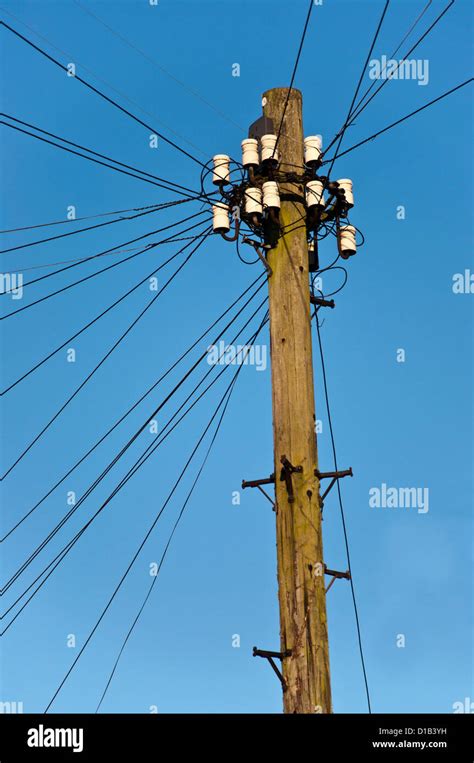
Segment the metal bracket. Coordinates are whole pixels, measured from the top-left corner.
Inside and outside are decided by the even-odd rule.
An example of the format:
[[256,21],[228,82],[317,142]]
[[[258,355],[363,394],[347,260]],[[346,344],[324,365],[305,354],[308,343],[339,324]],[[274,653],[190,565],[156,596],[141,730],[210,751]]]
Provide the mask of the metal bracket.
[[311,304],[321,307],[326,307],[333,308],[335,307],[335,303],[334,299],[328,300],[311,295],[310,296],[310,300]]
[[319,480],[326,478],[330,478],[331,482],[324,492],[320,498],[320,503],[321,511],[323,510],[324,500],[338,479],[348,476],[353,476],[352,466],[349,469],[340,471],[325,472],[321,472],[317,469],[313,470],[315,475]]
[[332,576],[332,579],[325,591],[327,593],[330,589],[334,583],[336,579],[345,579],[350,580],[351,576],[350,571],[342,572],[334,570],[328,569],[326,564],[324,567],[325,574]]
[[251,239],[246,236],[244,236],[241,243],[252,245],[255,251],[265,268],[270,277],[273,273],[272,269],[268,263],[266,258],[259,246],[258,243]]
[[287,657],[291,656],[292,653],[290,649],[285,652],[277,652],[273,651],[261,650],[257,649],[257,647],[253,647],[253,657],[261,657],[267,659],[270,665],[280,681],[282,686],[283,692],[287,690],[286,682],[281,672],[275,663],[273,658],[282,660]]
[[268,500],[272,505],[273,510],[275,511],[275,503],[268,494],[261,486],[268,484],[275,484],[275,475],[276,474],[272,473],[269,478],[260,479],[251,481],[242,480],[242,489],[251,488],[257,488]]
[[292,481],[292,473],[300,473],[304,470],[302,466],[293,466],[284,454],[280,460],[282,467],[280,477],[280,481],[285,481],[288,495],[288,499],[289,503],[293,503],[295,499],[294,498],[293,486]]

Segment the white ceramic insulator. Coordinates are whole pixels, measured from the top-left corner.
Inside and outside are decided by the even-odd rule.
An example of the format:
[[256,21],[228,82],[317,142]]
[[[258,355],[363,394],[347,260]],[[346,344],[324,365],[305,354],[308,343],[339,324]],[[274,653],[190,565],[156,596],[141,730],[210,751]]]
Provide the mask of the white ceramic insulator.
[[321,155],[321,150],[322,146],[321,137],[317,135],[315,136],[309,136],[304,139],[304,149],[305,163],[310,164],[318,161]]
[[343,188],[345,192],[345,199],[349,207],[354,207],[354,200],[352,188],[352,180],[348,179],[340,179],[336,182],[338,182],[339,188]]
[[356,229],[352,226],[348,225],[340,228],[339,235],[339,245],[342,256],[346,258],[356,253]]
[[241,142],[242,152],[242,165],[246,168],[252,166],[258,167],[259,163],[258,141],[255,139],[246,139]]
[[325,203],[323,191],[324,189],[324,185],[322,181],[314,180],[307,183],[305,192],[306,198],[306,204],[308,208],[315,206],[324,207]]
[[260,188],[252,187],[246,188],[245,197],[245,209],[246,213],[251,214],[262,214],[263,210],[262,201],[262,192]]
[[277,140],[277,136],[273,134],[266,134],[261,137],[261,155],[262,161],[272,160],[276,163],[278,163],[278,152],[275,148]]
[[263,203],[265,207],[270,208],[280,208],[280,198],[278,186],[277,182],[271,181],[263,183],[262,190],[263,188]]
[[228,183],[230,179],[230,157],[226,155],[220,154],[213,157],[214,168],[213,175],[213,183],[215,184]]
[[229,206],[223,203],[219,203],[213,206],[213,228],[214,232],[226,231],[230,231],[229,214]]

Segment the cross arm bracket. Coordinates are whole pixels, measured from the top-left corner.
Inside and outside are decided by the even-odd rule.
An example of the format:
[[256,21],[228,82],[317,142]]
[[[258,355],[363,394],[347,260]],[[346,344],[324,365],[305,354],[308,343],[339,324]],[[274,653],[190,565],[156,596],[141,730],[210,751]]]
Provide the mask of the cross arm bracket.
[[287,650],[284,652],[280,652],[264,650],[261,650],[256,647],[253,647],[253,657],[261,657],[267,659],[270,665],[275,673],[279,679],[281,683],[283,691],[285,692],[287,688],[286,682],[280,670],[274,661],[274,659],[278,659],[282,661],[284,659],[292,654],[291,650]]

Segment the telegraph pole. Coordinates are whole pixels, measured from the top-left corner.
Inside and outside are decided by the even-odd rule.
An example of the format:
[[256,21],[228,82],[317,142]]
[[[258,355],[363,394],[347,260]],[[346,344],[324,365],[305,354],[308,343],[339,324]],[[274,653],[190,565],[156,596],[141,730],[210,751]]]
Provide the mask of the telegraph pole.
[[[276,511],[276,525],[282,666],[285,713],[328,713],[332,712],[328,639],[319,481],[315,473],[318,468],[311,334],[311,322],[304,186],[298,182],[279,183],[281,204],[280,213],[281,235],[276,246],[268,251],[267,258],[273,273],[268,280],[269,292]],[[298,90],[291,90],[277,147],[282,171],[302,174],[304,165],[302,111],[302,95]],[[263,93],[264,116],[272,120],[276,129],[281,124],[289,88],[275,88]]]

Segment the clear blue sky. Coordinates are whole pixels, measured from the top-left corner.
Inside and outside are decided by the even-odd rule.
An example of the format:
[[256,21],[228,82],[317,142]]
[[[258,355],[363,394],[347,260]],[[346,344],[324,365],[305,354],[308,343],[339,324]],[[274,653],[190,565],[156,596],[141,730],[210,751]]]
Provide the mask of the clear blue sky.
[[[349,263],[349,280],[322,328],[339,463],[355,471],[342,486],[372,704],[375,712],[451,712],[453,703],[472,696],[472,294],[453,294],[453,275],[473,267],[470,216],[472,210],[471,89],[467,88],[338,161],[333,175],[353,178],[356,200],[352,220],[365,233],[366,245]],[[272,470],[270,372],[248,367],[241,374],[215,448],[180,525],[150,601],[125,650],[101,710],[111,712],[207,712],[281,712],[280,688],[268,665],[251,657],[252,645],[275,650],[279,647],[274,516],[264,497],[246,490],[238,507],[231,500],[242,479],[264,476]],[[288,84],[306,11],[307,2],[200,2],[127,0],[83,4],[157,63],[148,62],[72,1],[0,2],[3,19],[151,124],[205,162],[215,153],[238,155],[248,125],[259,116],[262,91]],[[165,497],[223,389],[219,383],[98,518],[3,639],[1,701],[23,701],[25,711],[42,711],[77,653]],[[233,246],[215,238],[205,245],[41,440],[3,483],[2,525],[6,532],[260,272],[239,262]],[[199,166],[163,142],[151,150],[147,132],[3,29],[4,111],[103,153],[193,188],[199,188]],[[62,219],[71,204],[81,216],[169,201],[174,194],[90,163],[3,128],[2,229]],[[305,134],[321,133],[326,144],[343,122],[383,3],[327,1],[314,9],[295,85],[303,91]],[[153,251],[3,322],[2,387],[17,378],[177,249],[176,243]],[[151,297],[146,284],[74,342],[76,363],[67,363],[64,350],[4,397],[2,473],[73,391]],[[472,4],[458,0],[414,55],[429,62],[429,82],[391,81],[343,139],[346,148],[471,76]],[[123,638],[149,585],[148,564],[158,560],[199,460],[168,507],[114,603],[53,706],[53,711],[94,711]],[[4,545],[2,580],[7,579],[67,510],[66,491],[83,492],[170,388],[172,379],[154,392]],[[328,595],[331,672],[335,712],[367,712],[349,584],[338,580]],[[91,255],[200,210],[193,204],[4,255],[4,271]],[[2,600],[2,612],[94,511],[152,436],[146,434]],[[393,0],[373,56],[390,55],[425,3],[420,0]],[[369,508],[369,489],[382,486],[429,488],[429,510]],[[340,570],[347,566],[335,492],[325,507],[324,542],[327,565]],[[19,302],[2,297],[9,310],[98,269],[96,261],[37,284]],[[324,426],[319,441],[321,468],[333,468],[320,369],[315,347],[316,411]],[[5,248],[65,229],[60,226],[1,237]],[[435,0],[420,25],[422,31],[444,6]],[[322,265],[334,258],[334,239],[321,248]],[[323,281],[327,293],[340,286],[337,272]],[[76,648],[67,648],[67,635],[76,635]],[[232,648],[233,634],[240,634],[241,648]],[[406,350],[405,363],[396,362],[399,348]],[[396,219],[399,205],[405,206],[405,220]],[[405,635],[405,648],[397,647],[397,634]],[[234,63],[240,63],[240,77],[231,76]]]

